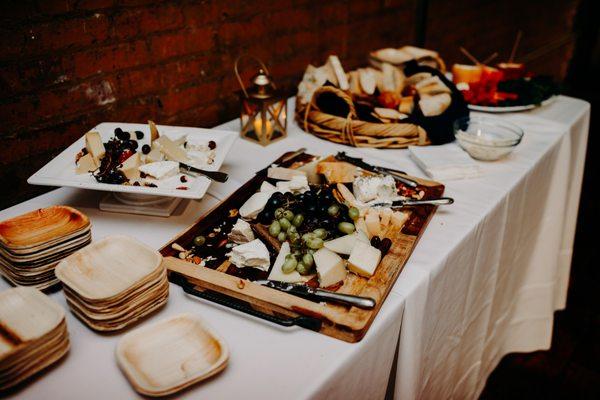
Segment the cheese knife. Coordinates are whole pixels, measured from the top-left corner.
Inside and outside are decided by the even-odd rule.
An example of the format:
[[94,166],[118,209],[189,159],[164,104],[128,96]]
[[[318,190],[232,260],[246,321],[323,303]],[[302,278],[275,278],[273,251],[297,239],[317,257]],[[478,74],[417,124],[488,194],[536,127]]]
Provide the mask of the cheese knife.
[[189,165],[180,161],[179,164],[180,171],[187,173],[193,172],[194,173],[200,174],[208,178],[217,182],[223,183],[228,180],[228,174],[218,171],[210,171],[197,168]]
[[338,152],[335,157],[338,161],[344,161],[354,165],[368,171],[377,173],[382,174],[387,174],[391,176],[396,180],[402,183],[411,188],[415,188],[419,185],[415,181],[404,176],[405,172],[389,168],[374,166],[365,162],[360,158],[353,157],[349,156],[344,152]]
[[365,309],[373,309],[377,302],[372,298],[339,293],[322,289],[309,287],[308,285],[269,280],[256,280],[255,283],[278,290],[310,299],[311,300],[333,302],[354,306]]
[[441,198],[421,200],[411,200],[413,199],[399,200],[385,203],[385,202],[373,204],[372,206],[387,207],[396,208],[400,208],[412,206],[429,205],[443,205],[454,204],[454,199],[447,197],[441,197]]

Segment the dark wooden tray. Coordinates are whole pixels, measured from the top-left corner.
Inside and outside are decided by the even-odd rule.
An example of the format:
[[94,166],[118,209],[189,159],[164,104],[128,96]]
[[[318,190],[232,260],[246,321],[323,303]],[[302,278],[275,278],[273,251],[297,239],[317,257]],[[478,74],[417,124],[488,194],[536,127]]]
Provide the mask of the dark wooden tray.
[[[378,302],[374,309],[368,310],[353,307],[315,302],[253,283],[257,279],[265,279],[268,273],[250,268],[239,269],[231,265],[225,255],[229,250],[226,244],[226,235],[237,218],[235,212],[260,186],[267,176],[265,167],[229,197],[199,219],[183,232],[174,238],[161,249],[171,281],[182,286],[187,293],[213,301],[284,326],[298,325],[349,342],[357,342],[363,338],[426,227],[436,208],[432,206],[422,206],[413,208],[409,218],[401,230],[391,226],[384,236],[392,239],[393,244],[389,252],[385,255],[373,276],[366,279],[350,272],[337,292],[372,297]],[[178,258],[178,252],[170,246],[174,243],[190,249],[194,237],[201,234],[209,238],[205,247],[209,261],[204,267]],[[441,197],[445,186],[436,182],[410,177],[419,183],[418,189],[425,192],[424,198]],[[303,154],[282,162],[292,153],[287,153],[274,162],[285,167],[296,167],[313,159],[311,155]],[[271,248],[273,260],[277,253]]]

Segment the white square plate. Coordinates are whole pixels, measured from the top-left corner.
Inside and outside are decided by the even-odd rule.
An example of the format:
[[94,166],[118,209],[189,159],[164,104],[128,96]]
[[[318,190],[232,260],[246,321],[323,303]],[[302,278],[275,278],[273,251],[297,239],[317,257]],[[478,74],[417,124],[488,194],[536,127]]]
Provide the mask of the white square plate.
[[[119,192],[196,199],[202,198],[208,189],[211,181],[207,178],[202,176],[192,177],[188,175],[188,182],[183,184],[177,179],[172,178],[164,182],[160,182],[157,187],[138,186],[100,183],[90,174],[77,174],[75,159],[77,154],[85,145],[85,137],[83,136],[57,156],[28,179],[28,184],[51,186],[63,186],[112,192]],[[215,141],[217,145],[214,163],[205,169],[217,171],[223,163],[234,142],[238,136],[238,132],[198,128],[157,125],[159,132],[178,132],[201,136],[209,140]],[[99,132],[104,143],[114,136],[114,130],[119,127],[126,131],[140,131],[144,132],[144,138],[138,141],[140,150],[143,144],[148,144],[150,136],[148,124],[119,123],[107,122],[98,125],[90,130]],[[187,186],[188,190],[181,190],[176,188],[183,185]]]

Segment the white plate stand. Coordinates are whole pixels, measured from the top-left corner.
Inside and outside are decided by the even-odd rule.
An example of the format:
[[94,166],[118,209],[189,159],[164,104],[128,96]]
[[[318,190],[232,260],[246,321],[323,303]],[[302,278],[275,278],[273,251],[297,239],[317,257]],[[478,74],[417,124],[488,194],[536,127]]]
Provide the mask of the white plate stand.
[[100,210],[110,212],[123,213],[164,217],[169,217],[181,202],[181,198],[125,193],[107,193],[101,200],[99,204]]

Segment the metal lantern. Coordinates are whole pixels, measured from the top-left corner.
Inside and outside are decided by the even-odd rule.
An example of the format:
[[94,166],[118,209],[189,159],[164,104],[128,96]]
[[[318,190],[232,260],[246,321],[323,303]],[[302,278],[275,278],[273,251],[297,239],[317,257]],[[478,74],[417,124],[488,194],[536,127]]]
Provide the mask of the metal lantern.
[[241,105],[241,137],[258,143],[264,146],[287,136],[287,100],[283,93],[277,89],[269,74],[268,70],[262,61],[252,56],[248,56],[255,60],[261,67],[251,80],[252,85],[246,89],[238,71],[238,63],[243,56],[240,56],[235,63],[235,73],[241,88],[239,93]]

